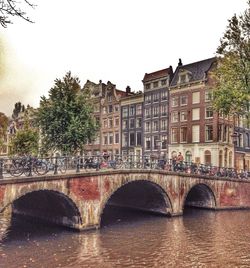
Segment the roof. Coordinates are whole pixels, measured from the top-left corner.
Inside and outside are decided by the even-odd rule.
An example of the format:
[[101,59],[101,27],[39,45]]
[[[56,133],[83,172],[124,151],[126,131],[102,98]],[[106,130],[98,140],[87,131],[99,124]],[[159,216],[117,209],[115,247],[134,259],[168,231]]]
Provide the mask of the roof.
[[164,69],[150,73],[145,73],[143,80],[141,81],[146,82],[153,80],[165,77],[169,75],[171,76],[173,73],[172,66],[171,66],[168,68]]
[[195,81],[203,80],[206,76],[206,74],[209,70],[214,62],[216,61],[216,57],[212,57],[214,58],[211,58],[200,61],[185,65],[178,66],[175,71],[174,76],[173,78],[170,86],[175,86],[177,83],[179,78],[178,77],[180,70],[184,70],[189,72],[191,75],[190,82]]

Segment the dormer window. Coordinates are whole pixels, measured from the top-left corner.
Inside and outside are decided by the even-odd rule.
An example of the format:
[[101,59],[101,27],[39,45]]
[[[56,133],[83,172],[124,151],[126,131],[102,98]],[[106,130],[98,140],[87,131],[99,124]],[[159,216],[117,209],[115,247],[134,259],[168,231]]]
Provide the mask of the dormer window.
[[191,76],[191,72],[190,72],[186,70],[181,70],[179,74],[178,82],[179,84],[188,83],[190,80]]

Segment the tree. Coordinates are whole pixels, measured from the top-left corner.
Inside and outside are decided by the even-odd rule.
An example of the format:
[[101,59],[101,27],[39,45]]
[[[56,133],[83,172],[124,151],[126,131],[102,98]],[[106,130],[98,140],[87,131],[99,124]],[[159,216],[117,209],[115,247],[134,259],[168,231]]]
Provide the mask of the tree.
[[31,127],[30,121],[27,114],[26,113],[24,120],[24,125],[23,129],[19,129],[11,141],[11,152],[9,152],[13,155],[20,155],[18,156],[25,155],[36,155],[38,154],[39,144],[39,131],[35,128]]
[[3,147],[5,142],[5,141],[7,133],[8,123],[8,118],[5,114],[0,112],[0,152]]
[[42,147],[46,153],[50,150],[59,151],[66,153],[75,153],[82,150],[87,141],[94,139],[98,126],[93,116],[93,111],[88,92],[81,92],[80,82],[77,77],[72,77],[70,71],[61,79],[55,79],[55,85],[49,90],[49,97],[42,96],[40,102],[40,106],[37,111],[36,116],[36,121],[41,133]]
[[234,15],[230,20],[225,33],[223,37],[220,41],[220,45],[217,50],[218,60],[218,64],[215,73],[216,86],[214,93],[214,105],[217,110],[222,112],[226,115],[245,115],[249,112],[250,90],[250,0],[248,0],[248,7],[241,16]]
[[0,25],[6,28],[8,24],[12,23],[9,17],[19,17],[25,20],[25,21],[32,22],[28,16],[27,17],[26,12],[21,9],[20,6],[24,4],[27,6],[34,8],[34,5],[30,2],[27,0],[22,0],[18,1],[14,0],[0,0]]

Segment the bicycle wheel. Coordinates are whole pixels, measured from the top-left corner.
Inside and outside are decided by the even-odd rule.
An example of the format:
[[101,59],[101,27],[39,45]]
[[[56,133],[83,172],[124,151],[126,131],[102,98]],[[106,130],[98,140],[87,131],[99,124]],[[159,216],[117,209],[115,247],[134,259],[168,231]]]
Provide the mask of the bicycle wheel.
[[63,174],[66,172],[67,168],[65,163],[63,162],[65,161],[60,161],[58,165],[58,171],[59,171]]
[[48,172],[48,167],[46,163],[41,161],[40,161],[36,163],[34,167],[35,174],[36,173],[39,175],[43,175]]
[[16,165],[12,164],[9,169],[9,174],[10,172],[11,176],[17,177],[22,175],[23,173],[23,166],[19,165]]

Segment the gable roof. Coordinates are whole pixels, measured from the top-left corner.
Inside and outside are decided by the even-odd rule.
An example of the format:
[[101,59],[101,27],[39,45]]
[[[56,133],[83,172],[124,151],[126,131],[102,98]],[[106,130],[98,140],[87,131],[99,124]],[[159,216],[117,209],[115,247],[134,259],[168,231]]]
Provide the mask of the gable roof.
[[179,78],[178,77],[179,72],[182,70],[186,71],[191,74],[190,82],[195,81],[204,80],[202,79],[206,78],[206,75],[209,70],[214,62],[216,61],[216,57],[212,57],[212,58],[207,59],[192,63],[185,65],[181,65],[177,67],[174,73],[174,77],[173,78],[170,86],[176,86]]
[[142,81],[143,82],[145,83],[146,82],[157,79],[165,77],[169,75],[172,76],[173,74],[172,66],[171,66],[168,68],[164,69],[150,73],[145,73],[144,77]]

